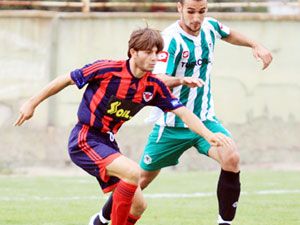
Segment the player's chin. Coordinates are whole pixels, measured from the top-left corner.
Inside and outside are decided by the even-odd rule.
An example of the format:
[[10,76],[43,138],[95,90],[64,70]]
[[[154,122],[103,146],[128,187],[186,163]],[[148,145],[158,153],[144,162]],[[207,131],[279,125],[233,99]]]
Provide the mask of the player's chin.
[[155,65],[150,65],[146,67],[145,70],[148,71],[153,71]]
[[199,27],[194,27],[194,29],[190,29],[194,32],[195,32],[195,33],[200,31],[200,27],[198,28]]
[[190,28],[193,32],[197,32],[200,31],[201,25],[202,24],[192,24],[190,27]]

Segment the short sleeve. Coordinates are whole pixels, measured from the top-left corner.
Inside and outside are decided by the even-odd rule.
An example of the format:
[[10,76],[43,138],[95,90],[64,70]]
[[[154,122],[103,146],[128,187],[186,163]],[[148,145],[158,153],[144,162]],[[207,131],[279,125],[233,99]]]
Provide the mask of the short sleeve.
[[166,112],[171,111],[183,106],[183,105],[179,100],[179,99],[174,96],[166,85],[160,80],[156,78],[152,78],[152,79],[156,84],[157,89],[155,94],[154,99],[151,104],[158,107],[163,111]]
[[208,18],[208,22],[212,27],[213,28],[213,32],[215,33],[218,38],[224,38],[228,36],[229,36],[230,32],[230,28],[223,24],[217,20],[213,18]]
[[72,79],[75,83],[79,89],[80,89],[86,85],[89,81],[93,79],[97,76],[99,76],[105,72],[105,71],[102,70],[102,68],[105,63],[105,61],[103,60],[99,60],[95,62],[94,63],[85,65],[85,66],[80,69],[77,69],[71,72],[71,74],[70,74]]

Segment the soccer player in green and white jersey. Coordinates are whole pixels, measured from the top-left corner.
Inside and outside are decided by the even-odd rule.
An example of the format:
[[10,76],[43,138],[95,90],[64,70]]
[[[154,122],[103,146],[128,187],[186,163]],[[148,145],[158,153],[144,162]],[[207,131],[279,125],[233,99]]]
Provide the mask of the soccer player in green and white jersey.
[[[189,130],[182,120],[172,113],[165,113],[160,116],[154,127],[144,151],[140,164],[142,171],[140,186],[143,189],[157,176],[162,168],[169,166],[178,164],[179,157],[187,150],[192,147],[196,148],[200,154],[204,154],[215,160],[220,164],[221,170],[218,183],[217,192],[219,206],[218,225],[227,225],[231,224],[234,218],[240,193],[239,163],[240,159],[238,151],[229,131],[225,129],[215,116],[213,100],[211,90],[210,74],[214,58],[213,53],[216,41],[220,39],[232,44],[240,46],[251,47],[254,57],[262,61],[264,69],[268,67],[272,60],[272,55],[267,49],[258,43],[233,30],[223,25],[215,19],[206,17],[207,7],[207,0],[180,0],[178,3],[178,11],[180,14],[180,19],[165,29],[162,33],[164,40],[164,50],[160,53],[158,61],[153,72],[159,76],[168,86],[173,87],[173,93],[184,105],[195,113],[212,132],[220,132],[230,137],[231,145],[224,147],[213,147],[201,137]],[[129,224],[134,224],[145,209],[145,206],[134,200],[130,213],[137,217]],[[101,218],[109,219],[109,210],[112,201],[108,201],[102,210]]]

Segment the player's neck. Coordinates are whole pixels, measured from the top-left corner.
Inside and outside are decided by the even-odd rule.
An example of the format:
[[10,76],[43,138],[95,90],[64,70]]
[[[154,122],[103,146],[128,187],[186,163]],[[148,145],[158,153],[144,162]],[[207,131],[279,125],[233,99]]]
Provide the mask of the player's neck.
[[130,59],[129,62],[129,68],[131,73],[134,77],[138,78],[138,79],[143,77],[146,73],[146,72],[137,66],[133,59]]

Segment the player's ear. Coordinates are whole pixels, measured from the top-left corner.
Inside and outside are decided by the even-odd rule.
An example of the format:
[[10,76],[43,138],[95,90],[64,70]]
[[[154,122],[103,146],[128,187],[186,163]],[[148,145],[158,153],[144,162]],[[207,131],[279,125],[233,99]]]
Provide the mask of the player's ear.
[[182,13],[183,7],[182,3],[178,2],[177,3],[177,9],[180,14]]
[[136,53],[137,51],[133,48],[132,47],[129,51],[132,58]]

